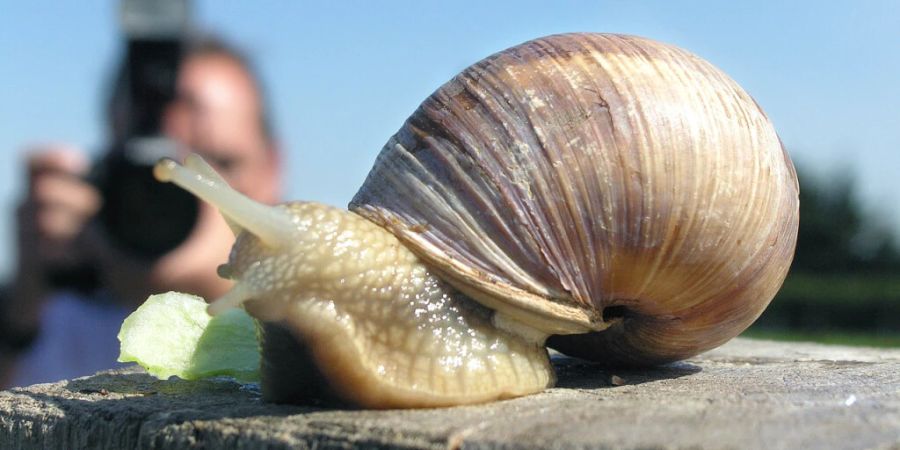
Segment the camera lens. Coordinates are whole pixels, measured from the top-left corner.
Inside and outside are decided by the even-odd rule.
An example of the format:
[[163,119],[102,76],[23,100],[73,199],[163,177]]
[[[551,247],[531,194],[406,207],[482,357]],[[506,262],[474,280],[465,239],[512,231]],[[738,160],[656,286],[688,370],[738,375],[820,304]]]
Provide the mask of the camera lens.
[[113,151],[105,162],[100,187],[104,200],[100,215],[100,221],[111,240],[117,247],[133,256],[147,260],[155,259],[180,245],[188,236],[196,223],[199,207],[197,199],[185,191],[172,184],[158,182],[152,175],[152,167],[159,158],[166,156],[175,157],[174,143],[162,138],[137,140],[127,143],[121,151]]

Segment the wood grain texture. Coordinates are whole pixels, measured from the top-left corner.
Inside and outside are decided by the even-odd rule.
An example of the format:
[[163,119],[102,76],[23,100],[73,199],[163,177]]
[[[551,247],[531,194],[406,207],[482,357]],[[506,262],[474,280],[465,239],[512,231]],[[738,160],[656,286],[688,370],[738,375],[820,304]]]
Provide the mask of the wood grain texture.
[[632,449],[892,449],[900,447],[900,350],[855,348],[797,343],[781,343],[736,339],[720,348],[682,363],[652,369],[608,371],[593,364],[566,358],[553,358],[559,376],[559,386],[536,395],[482,405],[439,409],[374,411],[274,405],[262,401],[258,389],[225,379],[189,382],[180,380],[161,381],[134,370],[100,374],[91,377],[0,392],[0,444],[5,449],[152,449],[288,449],[307,448],[526,449],[611,448]]

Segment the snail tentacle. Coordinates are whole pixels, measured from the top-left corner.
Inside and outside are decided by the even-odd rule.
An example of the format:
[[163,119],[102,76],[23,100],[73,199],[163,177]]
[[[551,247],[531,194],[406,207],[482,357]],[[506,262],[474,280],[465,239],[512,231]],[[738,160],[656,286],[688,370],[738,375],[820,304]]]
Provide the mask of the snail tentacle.
[[192,170],[208,179],[212,182],[219,184],[227,184],[224,178],[208,163],[199,155],[193,153],[186,156],[184,160],[184,167]]
[[[208,163],[200,156],[192,153],[186,156],[184,162],[184,166],[195,171],[200,174],[208,178],[214,183],[223,185],[227,183],[225,179]],[[243,230],[236,222],[227,216],[222,216],[236,237]]]
[[264,244],[272,248],[288,245],[295,236],[296,228],[290,216],[281,210],[255,201],[239,193],[232,188],[219,176],[209,176],[204,169],[199,170],[195,168],[208,165],[198,162],[201,158],[195,155],[191,167],[187,167],[167,158],[160,160],[154,168],[154,174],[159,181],[172,182],[185,189],[214,206],[227,218],[242,228],[259,237]]
[[229,309],[239,307],[246,301],[251,299],[257,294],[256,290],[252,289],[249,283],[239,281],[226,293],[211,303],[207,308],[207,312],[213,316],[217,315]]

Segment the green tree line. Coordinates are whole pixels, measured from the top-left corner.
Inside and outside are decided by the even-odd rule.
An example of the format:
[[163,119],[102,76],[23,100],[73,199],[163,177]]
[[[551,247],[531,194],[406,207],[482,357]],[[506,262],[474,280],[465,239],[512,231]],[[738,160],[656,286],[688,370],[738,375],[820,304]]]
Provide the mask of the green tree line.
[[867,211],[859,200],[853,178],[847,176],[815,177],[805,170],[798,170],[800,182],[800,221],[797,248],[792,268],[793,273],[821,274],[850,273],[894,274],[900,278],[900,253],[895,235],[886,223],[880,221],[879,211]]
[[900,248],[895,234],[884,220],[884,211],[866,209],[858,197],[854,178],[847,176],[815,176],[799,167],[800,195],[800,221],[796,254],[789,274],[781,290],[757,322],[748,332],[748,336],[792,340],[813,340],[823,342],[883,346],[900,346]]

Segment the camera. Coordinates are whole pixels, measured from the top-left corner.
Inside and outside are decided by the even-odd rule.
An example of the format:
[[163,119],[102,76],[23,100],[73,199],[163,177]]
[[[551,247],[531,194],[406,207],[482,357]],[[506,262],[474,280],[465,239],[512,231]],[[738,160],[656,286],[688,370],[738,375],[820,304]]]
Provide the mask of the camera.
[[[102,158],[93,165],[87,180],[99,190],[103,199],[102,206],[96,219],[111,244],[121,251],[138,260],[152,261],[180,245],[188,236],[196,223],[199,205],[193,196],[172,184],[157,182],[152,175],[152,167],[160,158],[178,156],[178,144],[162,135],[162,118],[165,110],[175,97],[177,77],[189,23],[189,6],[186,0],[123,0],[121,4],[121,22],[126,44],[125,57],[117,74],[110,107],[110,117],[113,137]],[[100,286],[98,269],[88,264],[80,267],[63,267],[51,269],[48,277],[50,285],[88,293]]]
[[176,81],[189,21],[189,6],[186,0],[124,0],[121,4],[121,21],[127,44],[125,60],[118,77],[118,117],[114,117],[118,129],[111,147],[104,152],[106,156],[94,166],[89,179],[102,193],[103,203],[98,219],[111,242],[129,255],[146,260],[153,260],[178,246],[188,236],[196,221],[198,206],[194,197],[176,186],[157,182],[152,175],[152,167],[162,157],[176,157],[179,145],[161,135],[162,115],[175,96]]
[[132,138],[123,143],[121,148],[112,149],[102,161],[94,167],[91,177],[103,196],[103,204],[97,218],[103,230],[113,245],[133,257],[145,260],[153,260],[175,248],[183,242],[194,227],[199,208],[196,198],[174,184],[157,182],[152,173],[153,166],[161,157],[176,157],[177,149],[175,142],[165,138],[143,136]]

